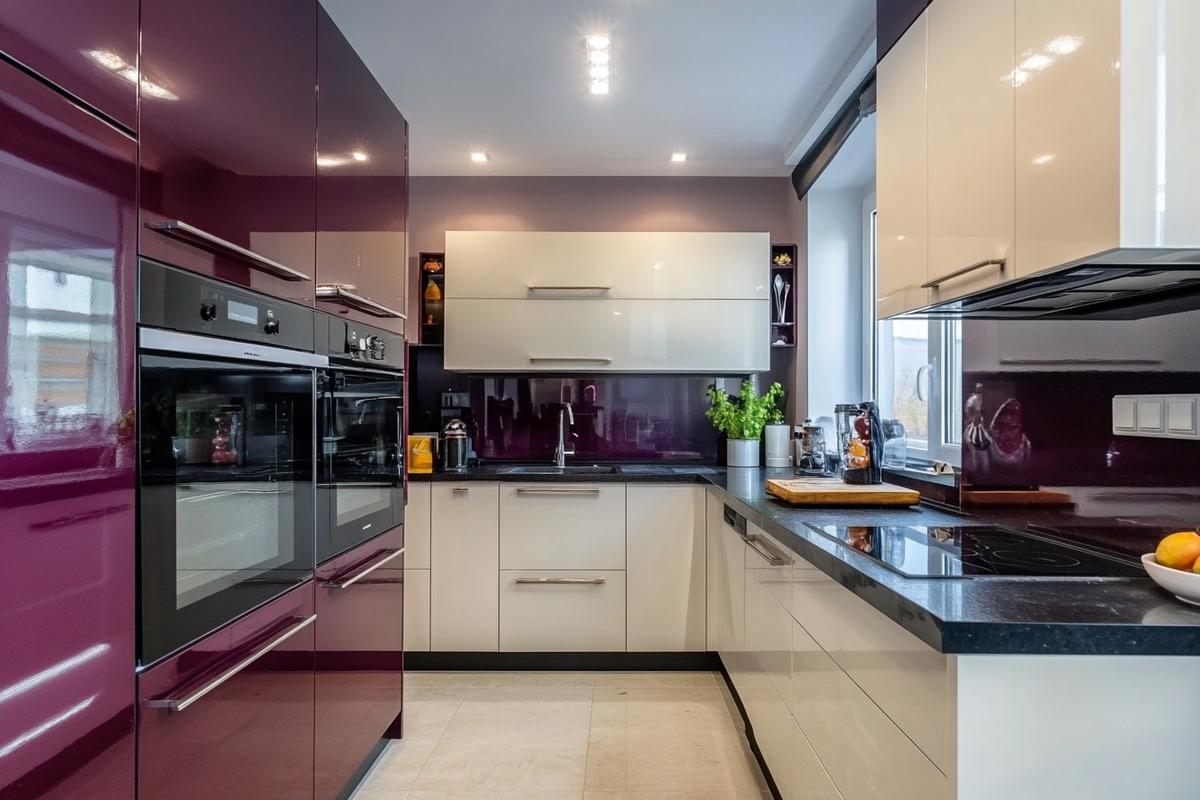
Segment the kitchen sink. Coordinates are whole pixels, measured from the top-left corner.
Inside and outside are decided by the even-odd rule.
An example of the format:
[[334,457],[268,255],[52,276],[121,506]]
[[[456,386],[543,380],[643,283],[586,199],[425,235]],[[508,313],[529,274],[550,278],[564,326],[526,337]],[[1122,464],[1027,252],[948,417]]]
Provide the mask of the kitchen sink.
[[576,474],[589,475],[609,475],[617,473],[617,467],[613,466],[592,465],[588,466],[582,465],[561,467],[536,465],[507,466],[498,471],[503,474],[554,475],[572,475]]

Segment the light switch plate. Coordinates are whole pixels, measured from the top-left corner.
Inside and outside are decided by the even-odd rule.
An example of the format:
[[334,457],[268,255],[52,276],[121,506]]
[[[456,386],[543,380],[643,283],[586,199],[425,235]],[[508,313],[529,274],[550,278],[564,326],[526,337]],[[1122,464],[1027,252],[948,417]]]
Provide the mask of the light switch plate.
[[1168,395],[1114,395],[1112,402],[1113,435],[1194,440],[1200,439],[1200,394],[1172,394]]

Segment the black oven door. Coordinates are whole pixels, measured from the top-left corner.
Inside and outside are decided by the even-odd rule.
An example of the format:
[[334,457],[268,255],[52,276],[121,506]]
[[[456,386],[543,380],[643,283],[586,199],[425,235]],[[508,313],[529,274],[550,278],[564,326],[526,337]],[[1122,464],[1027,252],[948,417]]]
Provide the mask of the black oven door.
[[139,662],[147,666],[312,577],[313,568],[314,368],[248,363],[208,356],[142,352],[139,356],[140,427]]
[[402,374],[364,370],[332,368],[318,372],[319,467],[318,479],[316,552],[318,565],[390,529],[403,521],[404,492],[403,401],[404,380]]

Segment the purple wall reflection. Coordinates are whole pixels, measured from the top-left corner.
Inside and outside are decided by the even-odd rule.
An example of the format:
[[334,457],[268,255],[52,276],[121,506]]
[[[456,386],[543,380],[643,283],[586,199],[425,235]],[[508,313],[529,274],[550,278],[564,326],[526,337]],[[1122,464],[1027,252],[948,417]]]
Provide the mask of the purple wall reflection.
[[704,390],[715,381],[712,377],[638,376],[547,376],[471,377],[469,418],[475,432],[475,450],[484,460],[551,460],[558,438],[559,410],[564,402],[571,403],[575,417],[575,461],[604,460],[641,461],[668,459],[715,463],[718,451],[718,435],[704,415],[708,402]]

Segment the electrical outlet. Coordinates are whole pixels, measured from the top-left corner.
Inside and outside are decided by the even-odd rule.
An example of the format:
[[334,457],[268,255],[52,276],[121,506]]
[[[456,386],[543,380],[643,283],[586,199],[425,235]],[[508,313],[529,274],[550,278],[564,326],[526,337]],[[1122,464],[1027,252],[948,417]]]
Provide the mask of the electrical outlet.
[[1168,395],[1115,395],[1112,402],[1112,426],[1114,435],[1192,440],[1200,440],[1200,394],[1172,394]]

